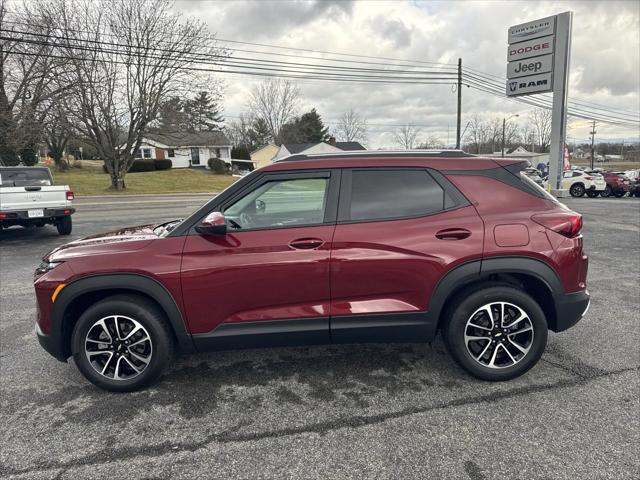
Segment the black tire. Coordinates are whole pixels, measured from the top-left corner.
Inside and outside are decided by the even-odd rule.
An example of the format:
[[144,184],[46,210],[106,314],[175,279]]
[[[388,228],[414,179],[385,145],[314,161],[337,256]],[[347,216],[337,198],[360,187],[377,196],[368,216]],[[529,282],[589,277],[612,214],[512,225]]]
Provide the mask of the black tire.
[[612,196],[613,194],[612,188],[608,185],[607,185],[604,191],[601,192],[601,196],[605,198]]
[[585,188],[583,184],[579,183],[576,183],[571,186],[569,191],[570,191],[571,196],[576,197],[580,197],[584,196],[585,192]]
[[[503,381],[512,379],[522,375],[534,366],[541,357],[546,347],[548,327],[544,313],[536,301],[526,293],[514,287],[503,285],[499,285],[467,291],[457,297],[454,304],[447,312],[448,317],[442,331],[444,342],[450,354],[459,365],[470,374],[480,379],[490,381]],[[465,344],[465,332],[468,322],[473,314],[481,307],[492,302],[506,302],[517,306],[527,314],[530,321],[533,333],[528,352],[515,364],[498,368],[493,368],[483,365],[473,357]]]
[[620,198],[624,196],[625,194],[625,192],[623,191],[617,191],[619,192],[615,192],[615,194],[614,194],[616,198]]
[[63,216],[65,217],[60,217],[56,223],[57,232],[61,235],[69,235],[72,231],[72,221],[71,216]]
[[[138,390],[146,387],[157,381],[172,361],[174,353],[174,343],[172,334],[161,309],[154,303],[142,297],[132,295],[122,294],[106,298],[96,303],[90,307],[81,315],[73,329],[71,347],[74,360],[81,373],[93,384],[103,389],[114,392],[126,392]],[[123,316],[133,319],[143,326],[151,340],[151,348],[150,359],[148,363],[136,377],[125,379],[119,379],[109,378],[97,371],[87,357],[85,345],[85,340],[90,331],[99,320],[115,315]]]
[[586,193],[589,198],[595,198],[599,196],[599,192],[590,190],[586,192]]

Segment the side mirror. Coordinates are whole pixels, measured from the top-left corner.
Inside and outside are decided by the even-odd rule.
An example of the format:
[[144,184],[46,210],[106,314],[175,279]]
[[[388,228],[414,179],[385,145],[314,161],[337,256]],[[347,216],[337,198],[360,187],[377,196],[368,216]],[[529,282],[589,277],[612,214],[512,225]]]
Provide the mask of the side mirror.
[[196,232],[200,234],[209,235],[225,235],[227,231],[227,227],[226,222],[224,215],[220,212],[212,212],[199,224],[195,228]]

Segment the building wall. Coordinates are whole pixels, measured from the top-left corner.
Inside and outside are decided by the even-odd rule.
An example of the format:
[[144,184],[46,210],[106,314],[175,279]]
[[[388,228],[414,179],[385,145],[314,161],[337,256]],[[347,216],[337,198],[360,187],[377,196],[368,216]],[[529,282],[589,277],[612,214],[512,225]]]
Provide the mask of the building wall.
[[279,147],[273,144],[270,144],[263,147],[251,154],[251,158],[256,164],[256,168],[260,168],[271,164],[279,149]]

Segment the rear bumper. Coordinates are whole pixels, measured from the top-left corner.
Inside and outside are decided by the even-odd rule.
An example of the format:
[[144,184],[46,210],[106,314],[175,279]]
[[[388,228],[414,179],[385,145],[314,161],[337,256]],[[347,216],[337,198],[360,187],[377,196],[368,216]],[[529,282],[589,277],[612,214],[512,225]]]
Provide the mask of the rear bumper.
[[4,215],[0,220],[3,224],[12,224],[43,223],[51,222],[58,218],[71,215],[77,211],[73,208],[69,207],[70,208],[43,209],[43,216],[39,217],[29,217],[28,210],[12,211],[0,212]]
[[575,325],[586,313],[590,304],[590,296],[587,290],[580,292],[560,295],[555,298],[556,315],[555,324],[549,325],[550,329],[556,332],[560,332],[568,329]]

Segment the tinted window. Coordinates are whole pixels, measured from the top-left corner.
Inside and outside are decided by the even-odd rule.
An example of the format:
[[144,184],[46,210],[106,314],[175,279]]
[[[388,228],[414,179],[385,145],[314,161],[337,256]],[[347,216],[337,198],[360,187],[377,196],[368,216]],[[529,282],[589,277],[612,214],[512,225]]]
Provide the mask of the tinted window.
[[0,186],[5,187],[41,186],[48,186],[52,184],[50,175],[48,170],[31,168],[27,167],[28,168],[5,170],[0,170]]
[[267,182],[263,184],[225,209],[224,213],[230,228],[234,229],[247,229],[321,224],[324,220],[328,183],[328,178],[311,178],[309,179],[296,179]]
[[350,220],[384,219],[425,215],[443,210],[445,198],[444,191],[426,170],[353,170],[352,175],[352,181],[350,215]]

